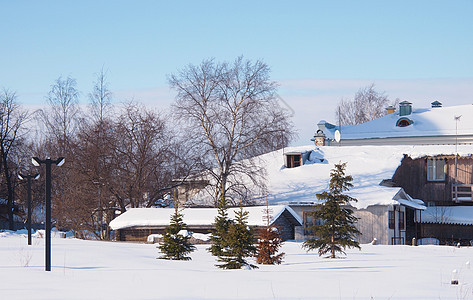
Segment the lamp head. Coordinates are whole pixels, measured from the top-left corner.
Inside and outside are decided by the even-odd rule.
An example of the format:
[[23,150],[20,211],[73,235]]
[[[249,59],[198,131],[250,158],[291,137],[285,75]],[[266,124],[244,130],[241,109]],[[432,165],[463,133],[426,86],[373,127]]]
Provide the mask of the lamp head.
[[41,163],[41,160],[37,157],[33,157],[32,160],[31,159],[33,165],[37,167],[39,167]]
[[65,163],[65,159],[64,157],[60,157],[56,162],[56,164],[59,168],[61,166]]
[[18,173],[18,177],[20,180],[24,180],[24,179],[23,175],[19,174]]

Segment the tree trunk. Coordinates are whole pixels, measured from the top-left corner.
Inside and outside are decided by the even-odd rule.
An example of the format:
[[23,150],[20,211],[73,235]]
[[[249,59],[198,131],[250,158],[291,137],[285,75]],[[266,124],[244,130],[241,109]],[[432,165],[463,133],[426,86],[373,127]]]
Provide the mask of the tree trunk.
[[334,237],[335,233],[333,232],[332,231],[331,242],[331,258],[335,258],[336,257],[335,254],[335,244]]
[[7,163],[7,159],[3,143],[0,146],[1,154],[2,158],[3,168],[7,185],[8,195],[8,212],[9,226],[9,230],[14,230],[13,209],[13,203],[14,205],[13,198],[13,189]]

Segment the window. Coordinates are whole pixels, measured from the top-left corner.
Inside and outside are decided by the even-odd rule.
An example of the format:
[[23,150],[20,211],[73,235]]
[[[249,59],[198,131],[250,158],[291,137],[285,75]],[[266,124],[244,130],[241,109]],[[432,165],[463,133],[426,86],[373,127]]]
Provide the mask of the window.
[[301,155],[299,154],[288,154],[287,157],[287,168],[293,168],[301,166]]
[[393,211],[389,211],[388,214],[388,219],[389,229],[394,229],[395,227],[395,212]]
[[323,221],[325,220],[319,219],[314,220],[314,218],[312,214],[314,212],[303,212],[303,216],[304,220],[303,224],[304,226],[304,234],[307,235],[312,235],[312,233],[310,229],[310,227],[321,225],[322,225],[326,222]]
[[427,159],[427,180],[430,181],[444,181],[445,179],[445,159],[437,158],[431,158]]
[[401,127],[406,127],[411,125],[412,123],[413,125],[413,121],[408,118],[404,117],[402,118],[401,118],[396,122],[396,126]]
[[314,226],[314,219],[312,215],[312,212],[303,212],[304,222],[303,221],[304,229],[304,233],[305,235],[309,235],[311,234],[310,227]]
[[403,211],[399,211],[399,229],[401,230],[405,230],[404,212]]

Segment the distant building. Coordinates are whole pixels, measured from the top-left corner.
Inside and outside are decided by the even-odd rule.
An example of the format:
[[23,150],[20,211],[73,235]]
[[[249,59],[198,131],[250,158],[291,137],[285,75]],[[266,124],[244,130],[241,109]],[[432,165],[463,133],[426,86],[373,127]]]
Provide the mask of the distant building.
[[[124,213],[112,221],[110,224],[111,229],[115,231],[116,240],[123,241],[135,241],[146,242],[148,236],[154,234],[162,234],[167,226],[169,226],[170,217],[174,212],[174,208],[133,208]],[[269,206],[270,220],[267,221],[266,206],[261,206],[245,207],[244,210],[249,212],[248,219],[248,225],[256,227],[256,229],[265,227],[268,223],[272,226],[276,226],[280,229],[281,235],[283,240],[293,240],[295,237],[295,227],[302,227],[302,220],[290,207],[282,205],[276,206]],[[209,234],[214,228],[214,222],[217,212],[217,208],[186,208],[182,210],[183,220],[187,225],[189,231],[201,234]],[[238,207],[228,208],[229,217],[233,218],[234,211],[239,209]]]
[[[326,135],[325,144],[333,146],[335,145],[348,146],[373,145],[416,145],[473,144],[473,104],[447,107],[443,107],[439,101],[435,101],[431,103],[431,108],[425,109],[414,109],[411,102],[404,101],[400,103],[398,112],[388,107],[388,114],[384,117],[361,124],[355,125],[338,126],[322,120],[318,124],[317,133]],[[336,142],[335,135],[337,130],[341,137],[340,142]]]

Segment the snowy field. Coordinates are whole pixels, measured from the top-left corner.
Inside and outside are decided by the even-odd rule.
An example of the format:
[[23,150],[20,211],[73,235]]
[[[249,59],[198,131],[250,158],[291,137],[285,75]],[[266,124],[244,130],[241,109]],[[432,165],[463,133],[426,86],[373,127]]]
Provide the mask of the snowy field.
[[[112,242],[88,241],[69,238],[52,238],[52,272],[44,272],[44,239],[34,237],[32,246],[28,246],[26,234],[0,233],[0,299],[7,299],[473,299],[473,271],[468,264],[473,261],[473,247],[458,248],[446,246],[396,246],[362,245],[362,250],[349,250],[346,257],[333,260],[321,258],[314,252],[306,253],[298,242],[286,242],[283,249],[287,257],[281,266],[261,266],[256,270],[220,270],[214,266],[215,260],[206,250],[206,246],[200,245],[192,255],[192,262],[168,261],[156,259],[159,255],[156,245]],[[453,269],[458,270],[459,285],[450,285]]]

